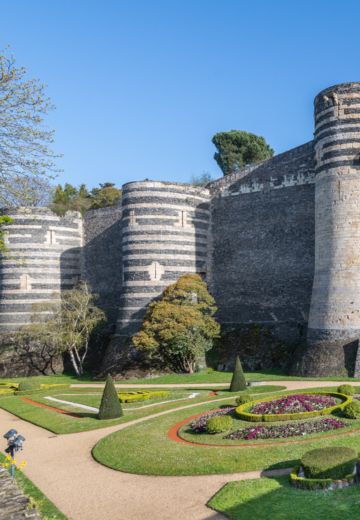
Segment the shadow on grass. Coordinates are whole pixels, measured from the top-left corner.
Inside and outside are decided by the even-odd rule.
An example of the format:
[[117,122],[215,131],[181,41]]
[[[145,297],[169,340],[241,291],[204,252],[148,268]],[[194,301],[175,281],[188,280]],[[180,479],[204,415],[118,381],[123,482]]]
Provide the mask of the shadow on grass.
[[[267,520],[271,519],[280,520],[359,520],[359,486],[353,486],[343,489],[328,491],[307,491],[293,488],[287,476],[274,478],[269,478],[227,483],[210,501],[207,506],[233,520],[242,520],[246,519]],[[210,515],[209,520],[218,518]]]

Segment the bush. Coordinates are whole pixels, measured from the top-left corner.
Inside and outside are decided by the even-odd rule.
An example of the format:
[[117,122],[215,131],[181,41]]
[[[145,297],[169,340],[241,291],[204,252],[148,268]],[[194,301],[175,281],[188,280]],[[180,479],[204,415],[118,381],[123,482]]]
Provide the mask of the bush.
[[237,406],[251,402],[253,399],[251,395],[252,394],[246,393],[243,394],[236,397],[235,402]]
[[123,412],[120,401],[115,388],[114,383],[110,375],[107,375],[106,382],[104,390],[101,401],[98,417],[101,420],[118,418],[122,416]]
[[39,390],[41,389],[41,385],[40,384],[37,380],[31,379],[20,382],[19,385],[16,391],[22,392]]
[[315,449],[305,453],[301,459],[301,464],[304,469],[304,474],[306,478],[323,479],[342,479],[349,475],[353,474],[355,469],[355,465],[358,459],[357,452],[355,449],[344,447],[331,447],[325,448]]
[[[299,489],[308,490],[312,491],[323,490],[336,489],[336,480],[328,478],[324,479],[316,479],[303,477],[299,476],[300,467],[295,467],[290,474],[290,481],[293,486]],[[340,488],[343,488],[344,484],[344,479],[349,484],[353,484],[355,480],[355,476],[351,474],[352,475],[348,475],[343,479],[341,479],[341,483]]]
[[236,356],[235,366],[231,382],[229,391],[231,392],[235,392],[239,391],[246,390],[246,382],[242,367],[239,356]]
[[351,385],[347,384],[343,384],[338,387],[337,392],[346,395],[351,396],[355,394],[355,388]]
[[360,402],[355,400],[354,400],[344,408],[344,415],[346,418],[353,419],[360,419]]
[[139,391],[137,392],[120,392],[118,395],[120,402],[130,403],[133,402],[138,402],[155,398],[167,397],[170,393],[167,391]]
[[214,434],[219,433],[226,432],[230,430],[232,426],[232,419],[230,416],[226,415],[224,416],[213,417],[208,420],[206,428],[207,432],[207,433]]

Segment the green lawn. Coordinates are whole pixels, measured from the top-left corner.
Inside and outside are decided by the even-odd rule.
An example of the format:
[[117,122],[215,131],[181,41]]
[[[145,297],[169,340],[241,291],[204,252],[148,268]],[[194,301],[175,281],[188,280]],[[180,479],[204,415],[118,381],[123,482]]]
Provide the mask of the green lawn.
[[[313,441],[305,442],[297,442],[293,440],[288,444],[276,442],[274,446],[238,447],[219,447],[195,446],[178,443],[168,438],[168,431],[176,423],[192,415],[216,408],[212,402],[189,410],[175,411],[168,415],[153,419],[112,434],[102,439],[93,449],[93,455],[96,460],[112,468],[131,473],[155,475],[187,475],[229,473],[276,467],[289,467],[295,465],[304,452],[317,447],[339,445],[353,447],[360,451],[360,435],[354,432],[340,437],[336,431],[316,435]],[[360,428],[360,421],[353,421],[350,429]],[[233,400],[220,403],[233,405]]]
[[[50,406],[79,414],[82,418],[77,418],[55,412],[54,410],[50,410],[35,406],[22,400],[20,396],[5,396],[0,398],[0,407],[27,421],[47,429],[54,433],[61,434],[78,432],[101,428],[123,423],[158,412],[204,401],[217,399],[210,396],[208,390],[201,390],[196,398],[182,401],[174,401],[166,404],[154,403],[154,406],[143,408],[142,409],[126,410],[123,417],[117,419],[101,421],[97,419],[97,413],[88,411],[76,409],[69,405],[51,402],[43,398],[49,395],[61,398],[66,397],[58,395],[65,393],[63,390],[50,390],[28,395],[31,400],[38,401]],[[89,389],[72,389],[70,393],[78,393],[82,399]],[[184,389],[170,391],[172,398],[176,398],[177,395],[184,396]],[[130,405],[124,402],[124,408],[141,406],[145,404],[150,404],[150,401],[143,402]],[[93,396],[93,403],[99,404],[100,396]],[[216,398],[220,399],[224,397],[222,393]],[[164,398],[163,401],[169,400]]]
[[[115,383],[128,384],[186,384],[205,383],[210,385],[213,383],[229,384],[233,373],[206,369],[192,374],[168,374],[155,377],[132,379],[119,379]],[[257,372],[248,372],[245,374],[248,381],[270,381],[293,380],[314,380],[359,382],[360,378],[337,377],[315,378],[307,378],[295,376],[290,376],[275,370],[271,371]],[[65,375],[39,376],[28,378],[23,377],[13,378],[0,378],[0,383],[9,382],[19,382],[30,379],[37,379],[39,383],[86,384],[97,384],[101,385],[105,382],[93,379],[91,375],[86,375],[80,378],[73,375]]]
[[[67,520],[67,517],[59,511],[55,505],[26,477],[24,473],[16,469],[15,474],[16,482],[25,495],[29,497],[31,501],[31,503],[35,505],[38,511],[44,520]],[[0,452],[0,462],[4,462],[5,458],[4,454]]]
[[295,489],[290,485],[288,477],[279,478],[263,478],[256,480],[233,482],[226,484],[210,501],[208,505],[233,520],[269,520],[269,518],[276,520],[358,520],[359,514],[360,495],[358,486],[349,487],[343,490],[323,491],[307,491]]

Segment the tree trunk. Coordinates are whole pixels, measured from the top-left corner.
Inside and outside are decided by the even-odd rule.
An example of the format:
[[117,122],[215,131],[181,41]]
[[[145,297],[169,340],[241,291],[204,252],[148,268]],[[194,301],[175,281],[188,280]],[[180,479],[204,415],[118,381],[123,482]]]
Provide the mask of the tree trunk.
[[74,353],[72,349],[69,350],[70,358],[71,362],[75,371],[76,375],[79,376],[81,375],[79,369]]

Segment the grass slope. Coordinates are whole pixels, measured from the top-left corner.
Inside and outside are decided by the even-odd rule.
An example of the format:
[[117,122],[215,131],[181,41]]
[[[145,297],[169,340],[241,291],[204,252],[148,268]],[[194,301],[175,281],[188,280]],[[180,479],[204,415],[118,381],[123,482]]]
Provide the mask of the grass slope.
[[[19,487],[26,496],[30,498],[31,503],[35,505],[42,518],[45,520],[67,520],[67,517],[62,513],[57,508],[32,482],[32,481],[28,479],[24,473],[16,469],[15,478],[17,483]],[[4,462],[5,456],[0,452],[0,462]]]
[[254,519],[259,520],[267,520],[271,518],[279,520],[359,520],[359,489],[356,485],[342,490],[326,491],[307,491],[295,489],[290,485],[288,477],[280,478],[263,478],[256,480],[233,482],[227,484],[207,503],[210,507],[234,520]]
[[[336,431],[319,434],[313,441],[305,442],[293,442],[289,444],[278,443],[274,446],[238,447],[230,448],[184,445],[168,439],[168,431],[176,423],[192,415],[216,408],[215,404],[211,403],[188,410],[181,410],[162,417],[156,418],[110,435],[100,440],[93,450],[93,456],[99,462],[114,469],[131,473],[154,475],[190,475],[230,473],[272,468],[277,467],[289,467],[295,465],[300,457],[307,451],[314,448],[338,445],[352,447],[360,451],[360,434],[353,432],[343,436],[338,436]],[[351,429],[360,428],[360,421],[353,421]],[[222,405],[228,404],[232,405],[234,401],[229,398],[229,402],[222,401]],[[326,435],[330,437],[321,438]]]

